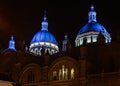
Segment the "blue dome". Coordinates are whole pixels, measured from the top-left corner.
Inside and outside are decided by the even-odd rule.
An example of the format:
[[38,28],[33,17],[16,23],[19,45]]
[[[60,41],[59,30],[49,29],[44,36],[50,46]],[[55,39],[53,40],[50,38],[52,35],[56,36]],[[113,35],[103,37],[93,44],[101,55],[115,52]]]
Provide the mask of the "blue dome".
[[76,46],[79,46],[83,44],[84,40],[85,39],[86,39],[86,43],[90,43],[97,42],[98,36],[101,32],[104,37],[106,39],[104,40],[106,44],[107,43],[111,42],[111,38],[109,33],[107,31],[104,26],[97,22],[96,13],[94,9],[94,7],[95,6],[91,5],[90,10],[88,14],[88,23],[83,26],[79,31],[76,38],[75,43],[76,41]]
[[32,39],[30,44],[37,42],[48,42],[53,43],[57,45],[58,45],[58,43],[53,35],[49,32],[45,30],[42,30],[38,32],[34,35],[33,39]]
[[59,50],[58,43],[55,38],[53,34],[51,34],[48,30],[48,23],[46,19],[46,14],[44,14],[44,18],[41,24],[42,25],[41,28],[42,26],[41,31],[37,32],[32,39],[30,45],[29,51],[34,54],[37,55],[41,55],[44,53],[42,52],[47,53],[47,50],[50,55],[51,55],[58,52]]
[[88,32],[92,31],[97,32],[101,32],[107,34],[109,34],[104,27],[104,26],[97,22],[90,22],[92,23],[88,23],[83,26],[78,33],[78,35]]

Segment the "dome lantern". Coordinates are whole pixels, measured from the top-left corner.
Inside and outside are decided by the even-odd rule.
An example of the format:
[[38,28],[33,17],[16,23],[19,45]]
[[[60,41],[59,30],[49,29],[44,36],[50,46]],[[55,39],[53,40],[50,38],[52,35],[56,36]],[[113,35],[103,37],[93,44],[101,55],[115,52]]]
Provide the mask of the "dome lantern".
[[91,5],[90,10],[90,12],[88,14],[88,20],[89,18],[88,23],[94,22],[97,22],[96,17],[96,12],[94,10],[94,5]]
[[44,17],[42,23],[42,29],[40,30],[44,30],[48,31],[48,24],[46,16],[46,10],[44,13]]

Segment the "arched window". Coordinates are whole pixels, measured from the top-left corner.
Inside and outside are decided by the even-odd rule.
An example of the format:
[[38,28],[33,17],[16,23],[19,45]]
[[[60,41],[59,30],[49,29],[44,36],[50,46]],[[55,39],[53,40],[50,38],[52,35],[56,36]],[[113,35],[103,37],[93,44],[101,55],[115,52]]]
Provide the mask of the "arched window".
[[35,48],[35,54],[38,55],[38,48]]
[[55,53],[54,52],[53,48],[52,50],[51,48],[51,54]]
[[74,79],[74,68],[72,68],[71,71],[71,79]]
[[26,78],[28,78],[28,82],[34,82],[34,77],[35,79],[34,75],[34,72],[33,71],[29,71],[28,73],[28,77]]
[[61,65],[60,69],[57,69],[52,72],[52,80],[63,80],[74,79],[75,77],[75,72],[74,68],[67,68],[66,65]]
[[38,55],[41,55],[41,50],[39,48],[38,52]]

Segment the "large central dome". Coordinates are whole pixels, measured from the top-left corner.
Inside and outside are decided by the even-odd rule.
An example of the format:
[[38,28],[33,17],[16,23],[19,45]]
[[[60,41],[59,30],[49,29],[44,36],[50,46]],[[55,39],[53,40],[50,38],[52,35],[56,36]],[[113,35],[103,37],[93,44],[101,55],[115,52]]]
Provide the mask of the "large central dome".
[[107,43],[111,41],[111,38],[109,33],[108,33],[104,26],[97,22],[96,16],[96,12],[94,10],[94,6],[92,5],[90,9],[91,9],[89,13],[88,14],[88,23],[83,26],[79,31],[77,35],[77,36],[75,41],[77,47],[78,46],[83,44],[83,40],[86,39],[87,43],[96,42],[97,42],[97,38],[100,33],[102,33],[103,37],[104,36],[106,44]]
[[35,54],[36,55],[41,55],[44,50],[44,52],[45,54],[48,50],[49,54],[53,54],[58,52],[59,51],[58,44],[58,43],[55,38],[53,34],[48,31],[48,22],[46,21],[46,17],[44,14],[44,20],[42,22],[42,29],[34,35],[34,36],[31,41],[29,50],[30,52]]
[[52,34],[49,32],[45,30],[40,30],[42,31],[37,32],[34,36],[30,44],[38,42],[48,42],[58,45],[58,43],[53,35],[54,34]]

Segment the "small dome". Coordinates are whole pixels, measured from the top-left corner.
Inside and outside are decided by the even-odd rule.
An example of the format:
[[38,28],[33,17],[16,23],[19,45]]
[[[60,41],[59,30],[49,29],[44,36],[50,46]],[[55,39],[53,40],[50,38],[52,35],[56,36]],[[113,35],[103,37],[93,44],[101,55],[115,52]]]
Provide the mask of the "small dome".
[[78,35],[92,31],[97,32],[101,32],[105,34],[109,35],[109,34],[106,30],[104,26],[99,23],[95,22],[91,22],[93,23],[88,23],[83,26],[78,33]]
[[30,44],[38,42],[48,42],[58,45],[58,43],[53,35],[54,34],[52,34],[49,32],[45,30],[40,30],[42,31],[37,32],[34,36]]

